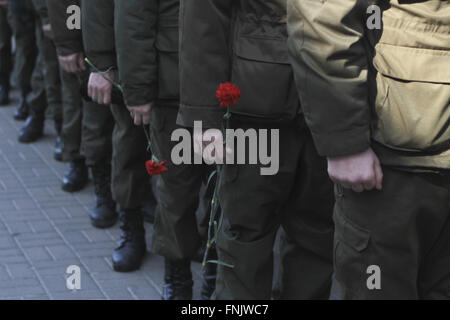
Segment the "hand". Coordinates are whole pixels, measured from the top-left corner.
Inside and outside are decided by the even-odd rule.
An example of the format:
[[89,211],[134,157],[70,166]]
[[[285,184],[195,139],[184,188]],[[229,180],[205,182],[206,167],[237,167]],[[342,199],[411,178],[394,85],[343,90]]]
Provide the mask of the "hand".
[[[88,94],[91,99],[98,104],[109,105],[111,104],[112,84],[107,80],[99,73],[94,72],[90,74],[88,85]],[[106,78],[107,77],[114,81],[115,81],[116,75],[116,71],[110,71],[105,74]]]
[[361,153],[349,156],[328,158],[328,172],[331,179],[345,188],[350,188],[357,192],[362,192],[365,190],[371,190],[375,188],[381,190],[382,188],[383,174],[380,163],[378,158],[371,148]]
[[[194,153],[201,155],[206,164],[222,164],[226,162],[225,159],[229,157],[233,157],[233,150],[227,146],[224,142],[222,131],[218,129],[209,129],[204,131],[200,134],[195,131],[193,136],[194,148]],[[212,145],[205,153],[206,148],[212,144],[214,144],[214,148]]]
[[127,108],[130,112],[132,118],[133,118],[135,126],[136,125],[142,125],[140,124],[148,125],[150,122],[150,111],[153,104],[153,102],[150,103],[138,106],[127,106]]
[[86,68],[84,58],[84,53],[80,52],[81,53],[77,53],[66,56],[58,56],[59,63],[62,68],[67,72],[72,73],[77,73],[85,70]]
[[0,6],[5,7],[9,6],[8,5],[8,0],[0,0]]
[[43,32],[45,37],[47,37],[49,39],[53,40],[54,38],[53,32],[52,29],[51,24],[46,24],[42,26]]

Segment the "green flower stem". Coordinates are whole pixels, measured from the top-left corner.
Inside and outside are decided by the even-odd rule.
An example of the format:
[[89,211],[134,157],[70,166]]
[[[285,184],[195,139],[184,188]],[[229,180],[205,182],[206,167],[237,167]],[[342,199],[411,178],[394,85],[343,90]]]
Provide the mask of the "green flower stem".
[[[202,264],[203,269],[207,263],[213,263],[224,266],[230,268],[234,268],[234,265],[229,264],[222,261],[216,260],[208,260],[210,250],[217,242],[218,227],[217,220],[218,211],[219,207],[218,192],[220,184],[220,180],[222,176],[222,166],[218,164],[215,173],[217,175],[216,180],[216,184],[214,190],[213,197],[211,201],[211,208],[209,224],[208,231],[208,238],[204,258]],[[232,116],[227,108],[227,112],[224,116],[224,120],[226,121],[226,127],[229,128],[229,120]],[[222,128],[222,134],[224,134],[226,128]],[[208,180],[208,184],[209,183],[214,172]],[[226,139],[223,142],[224,146],[226,143]]]
[[[113,80],[105,74],[109,71],[104,72],[100,71],[88,58],[85,58],[86,63],[97,73],[101,75],[105,80],[109,82],[114,86],[119,89],[122,94],[124,93],[124,90],[122,86],[118,83]],[[148,152],[152,154],[152,160],[155,162],[159,163],[161,162],[155,154],[152,149],[152,145],[150,135],[146,128],[144,124],[142,126],[148,143],[147,150]]]

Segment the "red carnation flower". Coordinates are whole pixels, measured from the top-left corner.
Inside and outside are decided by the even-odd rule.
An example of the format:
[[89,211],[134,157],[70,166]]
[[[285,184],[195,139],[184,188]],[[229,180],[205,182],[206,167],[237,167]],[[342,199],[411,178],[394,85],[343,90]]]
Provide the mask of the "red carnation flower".
[[221,108],[222,107],[228,107],[239,102],[239,100],[241,97],[241,92],[238,86],[235,85],[228,82],[225,83],[220,85],[217,91],[216,92],[216,97],[219,99]]
[[167,171],[169,169],[164,166],[167,161],[168,160],[163,161],[160,163],[157,162],[152,160],[150,160],[146,162],[146,168],[149,175],[152,176],[159,175]]

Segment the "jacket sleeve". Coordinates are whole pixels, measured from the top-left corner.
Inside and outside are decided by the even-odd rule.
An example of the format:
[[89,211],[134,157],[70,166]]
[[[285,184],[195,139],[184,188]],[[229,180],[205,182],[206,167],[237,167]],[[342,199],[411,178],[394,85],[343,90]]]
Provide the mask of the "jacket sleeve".
[[180,106],[177,123],[183,126],[192,127],[195,120],[202,120],[204,128],[221,128],[224,112],[224,108],[219,107],[219,102],[215,95],[219,84],[230,80],[231,68],[231,43],[233,10],[236,2],[228,0],[184,0],[181,1],[180,20],[181,31],[180,38]]
[[370,147],[370,124],[371,110],[369,104],[369,93],[367,81],[368,75],[368,55],[364,41],[366,10],[369,4],[367,0],[336,0],[332,1],[310,0],[289,0],[288,9],[289,49],[302,106],[306,120],[311,130],[317,149],[321,155],[331,157],[349,155],[361,152]]
[[100,70],[104,71],[110,68],[114,68],[117,66],[115,44],[114,24],[115,4],[114,0],[84,0],[82,3],[82,22],[83,40],[85,53],[89,60]]
[[72,5],[80,5],[80,0],[46,0],[49,18],[52,26],[52,32],[53,30],[55,44],[57,48],[58,55],[65,56],[76,53],[83,52],[82,35],[81,30],[73,29],[75,30],[68,30],[66,22],[68,18],[67,8]]
[[40,18],[42,25],[45,25],[50,23],[50,21],[48,16],[48,12],[46,2],[46,0],[33,0],[33,5]]
[[158,0],[118,0],[116,10],[116,39],[119,71],[120,75],[120,79],[123,85],[126,104],[132,106],[141,105],[152,102],[157,99],[158,85],[158,76],[157,55],[155,43],[156,39],[158,16]]

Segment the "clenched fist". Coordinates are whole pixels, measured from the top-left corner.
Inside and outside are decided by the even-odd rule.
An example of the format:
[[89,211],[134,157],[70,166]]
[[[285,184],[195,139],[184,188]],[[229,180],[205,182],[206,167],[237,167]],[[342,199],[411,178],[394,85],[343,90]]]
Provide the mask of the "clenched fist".
[[153,104],[154,103],[143,104],[145,105],[135,106],[127,106],[128,110],[129,110],[132,117],[135,125],[142,125],[140,124],[148,125],[150,122],[150,110]]
[[330,177],[334,182],[339,184],[346,188],[352,189],[356,192],[362,192],[365,190],[382,189],[383,174],[379,159],[378,158],[371,148],[358,154],[348,156],[328,158],[328,172]]
[[[109,105],[111,104],[112,84],[107,80],[99,73],[94,72],[90,74],[88,85],[88,94],[91,99],[98,104]],[[104,74],[106,77],[114,81],[116,77],[116,71],[110,71]]]
[[77,73],[85,70],[86,68],[84,60],[84,53],[76,53],[66,56],[58,56],[58,60],[60,65],[66,72],[73,73]]

